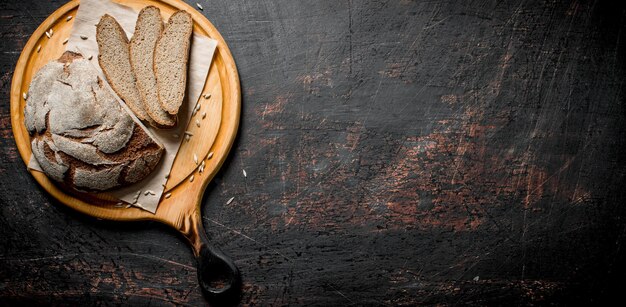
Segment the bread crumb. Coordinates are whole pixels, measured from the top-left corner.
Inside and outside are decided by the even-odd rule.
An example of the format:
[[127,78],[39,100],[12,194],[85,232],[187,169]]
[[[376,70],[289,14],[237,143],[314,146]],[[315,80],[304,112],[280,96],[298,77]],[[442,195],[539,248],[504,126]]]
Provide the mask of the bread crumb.
[[134,199],[133,203],[137,203],[138,200],[141,194],[141,191],[138,191],[135,196]]

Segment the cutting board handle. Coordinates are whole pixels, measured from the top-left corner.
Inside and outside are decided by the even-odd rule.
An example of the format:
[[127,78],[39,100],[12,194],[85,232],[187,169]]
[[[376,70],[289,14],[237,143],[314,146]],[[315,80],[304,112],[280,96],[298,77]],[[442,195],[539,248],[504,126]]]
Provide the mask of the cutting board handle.
[[195,211],[185,218],[180,230],[192,245],[193,251],[197,261],[198,280],[203,292],[209,299],[223,301],[228,301],[237,297],[240,291],[240,274],[238,269],[231,259],[227,256],[218,248],[210,244],[209,239],[205,232],[199,211]]

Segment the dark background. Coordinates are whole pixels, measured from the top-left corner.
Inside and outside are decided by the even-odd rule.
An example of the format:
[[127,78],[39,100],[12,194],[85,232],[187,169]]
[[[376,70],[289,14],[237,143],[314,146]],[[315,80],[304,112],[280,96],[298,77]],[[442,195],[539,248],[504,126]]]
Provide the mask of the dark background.
[[[235,259],[244,276],[242,303],[264,305],[322,305],[505,304],[509,305],[602,303],[615,298],[624,301],[626,222],[624,182],[626,167],[625,46],[626,10],[615,1],[206,1],[203,12],[222,33],[234,55],[241,78],[243,105],[240,132],[227,163],[205,193],[203,212],[205,226],[214,243]],[[206,304],[197,285],[195,263],[189,248],[175,232],[154,223],[114,223],[96,220],[71,211],[48,196],[32,178],[18,154],[11,132],[9,105],[10,82],[19,53],[37,26],[65,1],[1,1],[0,7],[0,302],[27,303],[198,305]]]

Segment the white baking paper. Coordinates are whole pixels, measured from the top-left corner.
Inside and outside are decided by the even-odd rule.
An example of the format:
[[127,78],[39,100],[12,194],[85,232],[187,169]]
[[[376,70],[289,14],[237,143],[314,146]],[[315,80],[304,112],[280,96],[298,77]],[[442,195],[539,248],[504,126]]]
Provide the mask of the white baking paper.
[[[177,127],[173,129],[157,129],[150,127],[146,128],[164,145],[165,151],[164,156],[155,170],[145,179],[132,185],[106,192],[124,201],[155,214],[160,199],[163,193],[166,175],[169,173],[181,143],[192,112],[203,90],[216,46],[217,41],[193,32],[190,54],[186,100],[181,107],[178,117]],[[130,39],[134,31],[136,20],[139,12],[129,7],[106,0],[81,0],[70,37],[65,50],[80,52],[86,58],[93,56],[92,63],[101,75],[102,79],[106,80],[98,64],[98,46],[96,40],[96,25],[103,14],[108,14],[114,17],[124,29]],[[33,170],[42,171],[35,158],[31,155],[28,168]],[[118,98],[121,105],[132,114],[126,105]],[[134,115],[135,122],[139,122]],[[82,40],[81,36],[88,37]]]

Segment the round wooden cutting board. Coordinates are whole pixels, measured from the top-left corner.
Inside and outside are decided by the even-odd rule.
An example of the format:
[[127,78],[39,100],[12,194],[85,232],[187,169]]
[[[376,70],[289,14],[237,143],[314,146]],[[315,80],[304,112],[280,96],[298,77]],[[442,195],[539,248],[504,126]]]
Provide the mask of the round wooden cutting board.
[[[198,260],[200,284],[207,294],[219,295],[230,291],[238,280],[238,271],[231,261],[218,250],[210,246],[202,225],[200,209],[203,192],[226,158],[236,136],[239,122],[241,99],[239,78],[234,60],[223,38],[214,26],[199,12],[182,1],[174,0],[129,0],[125,1],[113,0],[138,10],[148,5],[153,5],[160,8],[164,21],[177,10],[185,10],[191,14],[194,21],[194,32],[210,37],[218,41],[217,47],[203,93],[212,93],[208,103],[203,103],[207,112],[206,124],[200,128],[188,126],[195,134],[177,153],[166,188],[167,193],[171,193],[169,198],[162,197],[155,214],[133,207],[128,208],[116,206],[118,200],[106,194],[93,194],[79,193],[63,190],[39,171],[30,171],[39,184],[54,197],[64,204],[78,211],[97,218],[120,221],[155,220],[174,227],[188,239]],[[24,162],[28,164],[31,154],[30,138],[24,124],[24,113],[25,101],[21,94],[27,92],[32,77],[44,64],[59,57],[65,50],[63,42],[70,35],[74,19],[66,20],[70,16],[75,16],[80,1],[74,0],[59,8],[40,25],[27,42],[16,65],[11,86],[11,123],[17,146]],[[205,158],[205,171],[200,174],[193,160],[193,153]],[[217,275],[227,278],[227,283],[222,282],[217,286]],[[53,28],[53,36],[48,38],[45,32]],[[187,180],[193,173],[195,180]],[[212,157],[206,160],[210,152]]]

